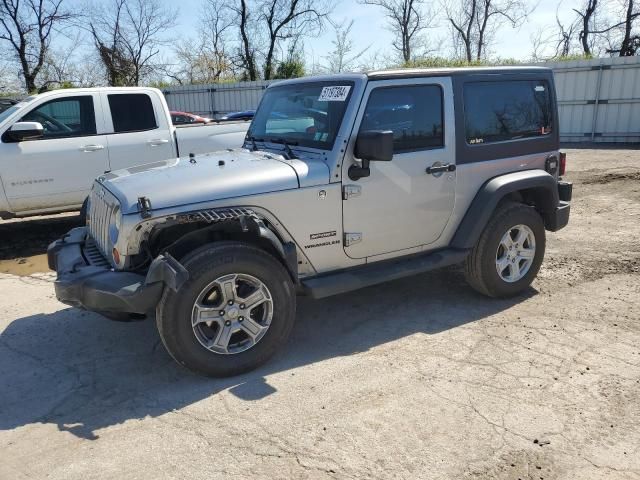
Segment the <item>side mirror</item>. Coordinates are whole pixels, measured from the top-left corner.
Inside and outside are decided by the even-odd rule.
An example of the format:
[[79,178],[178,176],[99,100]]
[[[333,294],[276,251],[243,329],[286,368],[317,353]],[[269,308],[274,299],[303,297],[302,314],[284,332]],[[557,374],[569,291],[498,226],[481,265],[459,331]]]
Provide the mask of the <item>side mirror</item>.
[[393,157],[393,131],[381,131],[373,130],[369,131],[360,132],[357,137],[354,154],[358,158],[362,160],[375,161],[391,161]]
[[354,152],[354,156],[361,160],[361,165],[352,165],[349,169],[348,173],[351,180],[357,180],[363,177],[368,177],[370,173],[369,161],[391,161],[393,157],[393,131],[380,131],[372,130],[368,131],[360,132],[357,137]]
[[42,124],[38,122],[31,122],[27,121],[25,122],[17,122],[8,130],[4,134],[5,140],[11,142],[19,142],[41,138],[44,134],[44,128]]

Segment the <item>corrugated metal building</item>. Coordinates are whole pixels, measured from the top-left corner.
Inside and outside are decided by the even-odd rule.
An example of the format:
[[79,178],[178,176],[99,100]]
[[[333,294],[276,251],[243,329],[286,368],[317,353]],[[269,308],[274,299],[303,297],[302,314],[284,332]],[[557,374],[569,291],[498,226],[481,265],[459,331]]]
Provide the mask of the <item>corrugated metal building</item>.
[[[607,58],[538,64],[550,67],[554,70],[559,107],[561,141],[568,142],[640,142],[640,57]],[[229,112],[255,109],[270,81],[255,81],[238,83],[171,87],[163,90],[171,109],[218,117]]]

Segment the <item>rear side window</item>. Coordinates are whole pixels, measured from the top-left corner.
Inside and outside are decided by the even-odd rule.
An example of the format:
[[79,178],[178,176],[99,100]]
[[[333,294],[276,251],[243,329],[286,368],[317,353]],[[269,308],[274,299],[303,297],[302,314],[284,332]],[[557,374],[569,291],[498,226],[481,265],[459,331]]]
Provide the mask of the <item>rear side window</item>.
[[373,130],[391,130],[394,134],[394,153],[399,153],[444,147],[443,126],[443,110],[442,89],[435,85],[417,85],[416,86],[386,87],[377,88],[371,92],[362,122],[360,131]]
[[114,94],[108,95],[108,99],[115,133],[121,133],[151,130],[157,128],[157,124],[153,107],[150,97],[145,94]]
[[92,96],[77,96],[75,97],[67,97],[50,101],[43,104],[26,114],[20,121],[40,122],[43,125],[44,131],[43,139],[72,137],[96,135],[96,125],[93,100]]
[[465,130],[466,142],[471,145],[483,144],[544,136],[551,134],[553,127],[551,97],[548,83],[544,81],[520,81],[488,82],[476,82],[466,83],[464,87]]

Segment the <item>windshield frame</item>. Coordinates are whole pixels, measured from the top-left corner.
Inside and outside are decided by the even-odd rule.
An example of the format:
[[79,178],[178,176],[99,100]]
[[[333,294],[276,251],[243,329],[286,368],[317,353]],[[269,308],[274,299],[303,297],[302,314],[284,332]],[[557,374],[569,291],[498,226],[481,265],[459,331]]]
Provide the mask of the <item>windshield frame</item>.
[[9,107],[5,110],[1,112],[0,113],[0,124],[10,117],[16,112],[20,110],[19,104],[14,104]]
[[0,113],[0,124],[4,123],[4,122],[14,114],[32,102],[37,96],[30,96],[25,98],[24,98]]
[[[332,151],[338,138],[353,95],[356,88],[356,82],[350,79],[345,79],[339,80],[319,80],[295,83],[286,83],[282,85],[275,85],[267,89],[257,109],[250,127],[247,132],[246,139],[247,143],[252,141],[270,143],[283,144],[283,141],[291,147],[311,148],[326,151]],[[282,134],[275,135],[269,134],[261,134],[254,131],[257,121],[261,121],[260,113],[265,107],[265,101],[269,101],[267,96],[271,92],[281,89],[289,89],[294,90],[303,87],[328,87],[330,86],[349,86],[350,88],[346,98],[343,102],[344,108],[335,128],[333,130],[332,138],[326,141],[307,140]],[[269,118],[264,119],[264,126],[266,130],[266,124]]]

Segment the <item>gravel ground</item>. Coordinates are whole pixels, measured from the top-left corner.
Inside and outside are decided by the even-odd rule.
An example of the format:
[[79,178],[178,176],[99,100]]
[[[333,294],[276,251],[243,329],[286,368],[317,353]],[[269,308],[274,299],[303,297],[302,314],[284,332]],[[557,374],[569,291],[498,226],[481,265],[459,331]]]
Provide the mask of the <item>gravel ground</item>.
[[[126,478],[281,478],[570,479],[640,479],[640,150],[568,150],[569,177],[575,184],[570,227],[548,237],[547,257],[538,279],[527,293],[513,300],[486,300],[465,286],[460,270],[452,268],[320,301],[301,299],[297,325],[288,347],[268,365],[252,373],[226,380],[201,379],[175,366],[163,349],[151,320],[124,325],[56,303],[47,273],[21,277],[0,273],[0,479],[42,478],[61,479]],[[32,259],[49,240],[43,233],[74,222],[67,217],[0,224],[1,239],[14,229],[36,238],[30,248],[28,239],[12,253],[4,246],[0,254],[6,265]]]

